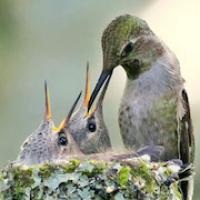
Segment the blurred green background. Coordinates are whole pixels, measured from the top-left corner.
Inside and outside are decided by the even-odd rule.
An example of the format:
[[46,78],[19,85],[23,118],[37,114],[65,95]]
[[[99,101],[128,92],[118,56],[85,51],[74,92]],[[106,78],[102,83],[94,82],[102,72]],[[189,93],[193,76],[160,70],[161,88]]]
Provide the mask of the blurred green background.
[[[199,76],[200,70],[199,52],[200,38],[200,17],[199,12],[200,8],[200,4],[199,0],[167,0],[103,0],[99,1],[89,0],[61,0],[57,1],[49,0],[38,1],[12,0],[0,0],[0,125],[1,129],[0,150],[0,167],[4,166],[8,161],[16,158],[20,146],[23,141],[39,124],[43,117],[44,105],[43,80],[47,80],[49,85],[51,96],[53,115],[57,125],[66,114],[69,107],[80,90],[84,88],[85,71],[86,61],[90,61],[91,74],[93,87],[96,82],[102,66],[101,37],[102,31],[111,20],[119,15],[127,13],[135,15],[145,19],[154,31],[176,54],[180,61],[182,74],[187,81],[185,85],[189,94],[195,133],[196,137],[196,158],[195,199],[199,200],[200,192],[200,173],[198,167],[200,163],[200,157],[198,156],[200,152],[200,138],[198,134],[200,127],[198,120],[200,116],[200,80]],[[104,113],[107,124],[111,134],[113,146],[117,148],[122,144],[120,139],[117,121],[117,116],[118,108],[125,82],[125,72],[119,67],[115,72],[110,85],[106,98],[104,109]]]

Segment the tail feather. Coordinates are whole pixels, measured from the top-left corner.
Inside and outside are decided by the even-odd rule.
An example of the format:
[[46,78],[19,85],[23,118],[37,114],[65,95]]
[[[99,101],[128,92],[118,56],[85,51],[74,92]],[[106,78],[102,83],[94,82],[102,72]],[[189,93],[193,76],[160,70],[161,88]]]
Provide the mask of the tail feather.
[[192,199],[193,189],[193,179],[192,181],[191,177],[193,174],[193,170],[191,166],[192,165],[187,165],[189,166],[185,166],[187,167],[185,168],[179,173],[179,177],[180,181],[181,181],[180,186],[182,192],[183,200],[190,200]]

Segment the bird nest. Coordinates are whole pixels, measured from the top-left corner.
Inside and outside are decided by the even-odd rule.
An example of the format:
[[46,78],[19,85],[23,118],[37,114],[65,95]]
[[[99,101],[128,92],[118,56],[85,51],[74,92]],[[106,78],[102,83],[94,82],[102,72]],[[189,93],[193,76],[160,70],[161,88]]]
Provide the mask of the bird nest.
[[120,161],[85,160],[73,160],[65,162],[49,163],[41,165],[35,165],[30,167],[22,165],[10,165],[1,171],[0,176],[0,199],[13,200],[40,199],[45,200],[58,199],[77,200],[81,199],[88,200],[97,199],[101,200],[106,199],[113,199],[117,200],[130,199],[145,200],[143,199],[176,200],[181,199],[181,193],[179,189],[179,182],[180,174],[187,171],[189,169],[183,169],[177,164],[173,162],[153,162],[140,158],[130,159],[132,160]]

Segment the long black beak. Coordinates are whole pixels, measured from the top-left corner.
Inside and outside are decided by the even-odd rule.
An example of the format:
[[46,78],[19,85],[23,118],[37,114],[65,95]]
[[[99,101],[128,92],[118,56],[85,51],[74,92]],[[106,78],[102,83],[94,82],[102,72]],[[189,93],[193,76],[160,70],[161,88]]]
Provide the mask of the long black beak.
[[77,105],[82,93],[82,91],[81,91],[73,104],[65,120],[65,122],[66,126],[69,121],[71,117],[71,116],[73,113],[76,107],[76,105]]
[[97,106],[97,108],[100,107],[102,108],[103,101],[108,87],[110,80],[111,76],[109,76],[106,81],[103,88],[98,100],[96,108]]
[[88,105],[88,113],[92,105],[100,90],[104,83],[107,79],[109,76],[109,80],[112,75],[112,71],[114,70],[103,70],[95,87],[90,98]]

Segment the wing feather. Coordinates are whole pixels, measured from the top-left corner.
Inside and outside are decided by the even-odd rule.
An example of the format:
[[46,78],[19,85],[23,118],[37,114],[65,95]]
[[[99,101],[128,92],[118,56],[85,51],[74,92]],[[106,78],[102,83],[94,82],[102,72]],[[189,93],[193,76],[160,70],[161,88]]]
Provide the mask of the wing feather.
[[180,157],[184,164],[185,163],[190,163],[194,161],[194,148],[195,148],[193,131],[192,122],[191,118],[189,101],[187,93],[185,89],[183,89],[181,94],[182,96],[182,101],[184,110],[184,114],[180,120]]
[[[183,89],[181,93],[183,107],[184,109],[184,113],[181,119],[179,119],[180,121],[180,127],[179,125],[180,131],[180,159],[186,164],[193,163],[194,161],[194,153],[195,147],[193,131],[192,122],[191,118],[189,102],[187,93],[185,89]],[[193,189],[193,181],[182,181],[180,184],[181,189],[183,196],[183,200],[188,200],[192,199]]]

